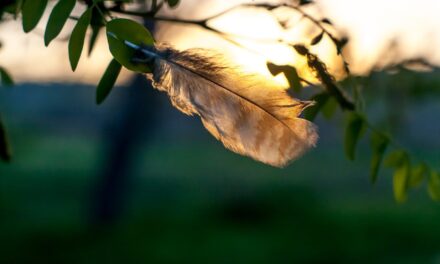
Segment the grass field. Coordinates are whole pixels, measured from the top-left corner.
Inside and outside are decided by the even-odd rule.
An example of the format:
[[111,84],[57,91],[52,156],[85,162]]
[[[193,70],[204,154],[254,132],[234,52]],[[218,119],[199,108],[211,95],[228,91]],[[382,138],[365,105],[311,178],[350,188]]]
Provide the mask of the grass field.
[[16,153],[20,158],[11,165],[2,165],[0,169],[1,203],[0,233],[2,263],[139,263],[153,262],[240,263],[272,263],[276,262],[329,263],[438,263],[440,259],[440,206],[426,198],[423,189],[411,194],[409,202],[400,206],[393,201],[389,173],[383,173],[377,187],[367,183],[368,173],[363,170],[368,161],[365,154],[354,164],[346,162],[341,154],[335,155],[333,148],[319,148],[285,170],[273,169],[227,152],[214,143],[201,145],[188,143],[172,145],[157,144],[149,147],[140,155],[125,214],[116,226],[91,229],[87,223],[88,205],[99,158],[97,146],[83,138],[44,138],[30,137],[16,145]]
[[[284,170],[269,167],[229,152],[203,132],[202,128],[192,136],[158,132],[152,140],[139,142],[131,175],[127,175],[129,192],[125,200],[124,211],[116,224],[108,226],[90,225],[92,192],[104,163],[105,143],[98,133],[80,127],[85,124],[68,118],[78,116],[89,117],[92,106],[79,106],[72,114],[65,112],[83,96],[75,96],[68,104],[54,97],[52,105],[34,106],[27,104],[21,114],[13,114],[22,107],[3,102],[14,149],[14,162],[0,165],[0,263],[266,263],[440,263],[440,204],[430,201],[423,187],[411,192],[407,204],[396,204],[393,198],[390,171],[383,170],[376,186],[371,185],[368,180],[369,150],[364,141],[360,146],[356,162],[348,162],[343,155],[341,131],[322,123],[319,146]],[[439,158],[437,148],[424,148],[417,151],[419,157],[435,163]],[[56,121],[43,120],[48,115]],[[67,129],[60,128],[57,124],[63,124]]]

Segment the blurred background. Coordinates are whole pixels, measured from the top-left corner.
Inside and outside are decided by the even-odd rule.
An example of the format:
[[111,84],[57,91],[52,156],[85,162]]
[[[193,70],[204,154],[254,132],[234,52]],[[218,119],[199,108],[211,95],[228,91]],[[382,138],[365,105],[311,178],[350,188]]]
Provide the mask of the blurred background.
[[[382,169],[376,186],[369,183],[370,152],[368,139],[361,142],[355,163],[346,160],[343,149],[343,113],[339,112],[330,120],[318,115],[316,122],[321,133],[318,146],[285,169],[272,168],[228,151],[203,128],[198,118],[184,116],[170,105],[167,96],[152,89],[144,77],[126,72],[118,79],[118,85],[103,105],[95,105],[95,86],[111,58],[103,34],[90,58],[83,57],[77,72],[70,73],[66,43],[62,38],[45,49],[40,33],[23,34],[18,21],[0,24],[0,38],[3,44],[0,54],[1,64],[11,72],[18,84],[12,88],[0,87],[0,111],[8,129],[13,150],[13,162],[0,165],[0,263],[7,263],[276,263],[440,263],[440,204],[430,200],[424,188],[412,190],[406,203],[397,205],[392,194],[392,171]],[[368,112],[378,126],[388,130],[419,159],[427,161],[436,169],[440,169],[440,125],[439,121],[440,71],[434,67],[440,63],[440,55],[436,49],[440,41],[439,3],[434,0],[406,1],[320,0],[309,12],[330,18],[339,30],[350,38],[346,54],[364,94]],[[179,48],[202,47],[220,49],[246,69],[271,77],[265,66],[267,59],[281,63],[295,61],[294,53],[284,47],[256,44],[246,39],[240,43],[248,48],[241,48],[197,27],[146,22],[159,41],[168,41]],[[289,37],[294,33],[277,28],[276,18],[262,11],[245,9],[212,23],[218,28],[238,30],[237,35],[248,33],[263,38]],[[163,10],[163,15],[197,19],[247,1],[202,1],[182,0],[177,9]],[[325,42],[316,49],[334,71],[338,71],[338,61]],[[416,72],[399,66],[400,62],[417,58],[433,65],[433,69],[418,68]],[[306,24],[296,37],[315,35]],[[286,81],[278,75],[273,81],[285,86]],[[66,27],[66,37],[72,28]]]

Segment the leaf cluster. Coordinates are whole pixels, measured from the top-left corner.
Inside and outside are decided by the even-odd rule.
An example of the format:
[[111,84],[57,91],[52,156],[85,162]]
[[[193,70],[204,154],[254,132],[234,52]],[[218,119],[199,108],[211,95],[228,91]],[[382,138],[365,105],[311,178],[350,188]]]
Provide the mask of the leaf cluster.
[[[319,30],[318,34],[312,38],[308,44],[290,44],[298,53],[306,58],[308,66],[320,83],[322,91],[312,96],[311,100],[316,101],[315,105],[304,111],[304,117],[312,121],[320,114],[330,120],[338,108],[346,113],[346,120],[344,138],[344,149],[348,160],[355,160],[357,145],[369,133],[371,153],[370,178],[372,183],[376,183],[381,166],[393,169],[393,188],[396,201],[401,202],[406,201],[408,189],[420,186],[426,180],[428,193],[433,200],[440,200],[440,174],[423,162],[416,163],[409,153],[395,143],[389,135],[376,129],[372,126],[363,110],[362,95],[356,91],[350,96],[329,72],[325,64],[314,54],[310,52],[310,47],[320,44],[325,37],[329,38],[335,46],[335,51],[342,59],[345,72],[350,76],[349,66],[344,57],[343,52],[349,38],[336,36],[328,29],[334,25],[329,18],[316,19],[304,11],[304,7],[314,3],[310,0],[299,0],[294,4],[248,4],[255,7],[265,8],[269,11],[280,6],[291,8],[313,23]],[[138,63],[134,58],[139,59],[137,47],[154,44],[154,40],[150,32],[142,25],[130,19],[114,18],[113,13],[137,16],[147,19],[197,25],[227,38],[227,34],[209,26],[209,20],[219,16],[227,11],[203,20],[188,20],[156,16],[158,12],[164,5],[173,8],[178,6],[180,0],[150,0],[150,10],[143,12],[127,11],[124,6],[134,1],[120,0],[111,1],[97,0],[57,0],[45,27],[44,44],[47,46],[58,37],[69,18],[76,21],[69,38],[68,51],[71,68],[74,72],[79,64],[87,38],[88,38],[88,52],[90,56],[100,31],[105,30],[110,51],[113,57],[98,84],[96,92],[96,101],[99,105],[107,98],[115,84],[122,67],[135,72],[145,73],[150,71],[147,63]],[[31,32],[39,23],[48,5],[48,0],[4,0],[0,5],[0,18],[7,16],[18,18],[21,14],[23,32]],[[268,62],[267,67],[273,75],[284,74],[295,93],[301,93],[304,84],[312,84],[300,76],[296,68],[290,65],[278,65]],[[6,132],[0,120],[0,158],[6,161],[10,160],[10,150],[8,145]],[[1,86],[13,85],[13,80],[5,69],[0,67]],[[85,5],[84,12],[78,17],[73,17],[72,12],[76,5]]]

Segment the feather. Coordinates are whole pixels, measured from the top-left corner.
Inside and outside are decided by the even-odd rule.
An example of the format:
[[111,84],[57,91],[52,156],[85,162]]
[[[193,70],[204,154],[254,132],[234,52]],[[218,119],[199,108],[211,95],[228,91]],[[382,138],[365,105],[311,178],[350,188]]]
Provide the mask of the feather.
[[267,81],[261,77],[243,74],[237,68],[226,63],[218,56],[210,55],[209,51],[200,49],[192,49],[184,51],[178,51],[169,46],[146,46],[137,48],[142,53],[134,59],[148,64],[153,72],[146,75],[155,88],[168,94],[173,105],[182,112],[188,115],[199,115],[206,129],[228,149],[239,154],[248,156],[258,161],[278,167],[282,167],[299,157],[307,150],[315,145],[318,137],[314,123],[298,117],[303,109],[314,103],[309,101],[299,101],[292,97],[283,89],[267,88]]

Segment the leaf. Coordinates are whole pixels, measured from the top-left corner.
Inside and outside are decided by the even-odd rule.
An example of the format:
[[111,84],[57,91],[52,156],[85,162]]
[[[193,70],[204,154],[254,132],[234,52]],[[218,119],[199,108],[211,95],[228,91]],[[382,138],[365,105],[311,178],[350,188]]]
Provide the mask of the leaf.
[[295,67],[291,66],[287,66],[286,71],[285,69],[284,74],[286,78],[288,81],[290,88],[293,88],[294,91],[298,93],[301,92],[302,86],[301,81],[300,83],[300,78],[297,71]]
[[315,105],[311,106],[307,108],[303,111],[303,118],[310,121],[313,121],[316,117],[319,112],[326,103],[329,100],[330,96],[328,93],[324,92],[322,93],[320,93],[312,97],[310,100],[315,101]]
[[430,180],[429,178],[428,185],[428,193],[433,200],[436,201],[440,201],[440,175],[439,173],[435,171],[431,171]]
[[403,163],[398,167],[396,169],[393,176],[393,188],[395,200],[400,203],[406,201],[407,195],[408,180],[410,172],[410,164],[409,159],[404,159]]
[[105,99],[111,91],[114,85],[121,70],[122,65],[114,59],[112,59],[100,81],[97,87],[96,96],[96,102],[97,104],[101,104]]
[[295,67],[288,65],[284,65],[280,66],[269,62],[267,64],[268,69],[271,73],[274,77],[275,76],[282,72],[285,76],[289,84],[290,88],[292,88],[294,91],[299,93],[301,91],[302,87],[298,73]]
[[43,14],[48,2],[48,0],[25,0],[22,7],[22,24],[24,32],[28,33],[29,32],[35,28],[40,20]]
[[313,1],[311,0],[300,0],[299,5],[302,6],[307,5],[313,3]]
[[329,25],[333,25],[333,23],[327,18],[325,18],[321,20],[321,22]]
[[110,51],[115,59],[126,68],[130,70],[145,73],[151,71],[147,65],[143,63],[139,64],[132,61],[133,58],[136,53],[136,50],[126,45],[123,41],[128,41],[136,45],[141,46],[150,45],[154,44],[154,40],[151,34],[145,27],[138,23],[128,19],[114,19],[108,22],[106,27],[109,46]]
[[370,181],[374,184],[377,180],[377,178],[380,166],[383,159],[384,153],[389,143],[389,138],[377,132],[373,132],[373,133],[371,137],[371,144],[373,153],[370,165]]
[[17,17],[22,11],[23,1],[25,0],[18,0],[16,1],[15,16],[15,20]]
[[270,73],[274,76],[278,75],[279,73],[283,72],[282,66],[280,66],[270,62],[267,62],[266,65]]
[[335,98],[330,96],[329,98],[323,106],[321,111],[323,116],[327,119],[329,119],[333,116],[337,109],[338,105],[338,104]]
[[44,37],[45,45],[48,46],[50,42],[58,36],[64,26],[70,15],[75,5],[76,0],[60,0],[55,6],[52,11],[48,20],[48,21]]
[[86,32],[91,19],[92,9],[93,8],[89,8],[83,13],[77,22],[73,30],[70,38],[68,47],[69,51],[69,59],[71,66],[72,70],[75,71],[77,66],[83,49]]
[[401,150],[395,150],[388,155],[384,161],[384,164],[386,167],[393,168],[401,166],[404,161],[408,158],[408,154],[405,151]]
[[103,9],[104,15],[108,15],[108,11],[105,11],[105,6],[101,3],[99,4],[93,8],[90,24],[92,32],[91,33],[89,39],[89,43],[88,56],[90,56],[96,43],[96,41],[102,28],[105,26],[105,19],[104,19],[100,10]]
[[349,112],[347,121],[348,120],[345,132],[345,152],[348,159],[353,160],[355,159],[355,152],[357,143],[365,129],[365,122],[362,116],[359,114],[355,112]]
[[4,127],[1,118],[0,121],[0,159],[4,161],[9,162],[11,158],[11,156],[8,142],[7,137],[6,131]]
[[324,32],[321,32],[321,33],[312,39],[311,44],[312,46],[318,44],[322,39],[324,35]]
[[307,55],[309,52],[309,51],[304,45],[296,44],[297,45],[293,45],[293,47],[296,51],[299,54],[303,56]]
[[174,7],[176,7],[179,3],[181,1],[177,0],[167,0],[168,5],[173,8]]
[[429,170],[428,166],[424,163],[422,163],[417,166],[413,168],[412,168],[409,180],[409,187],[419,187],[423,181],[425,177],[425,175],[427,179],[429,175]]
[[337,50],[337,54],[339,55],[341,54],[343,49],[346,45],[348,42],[348,38],[345,37],[339,40],[335,39],[334,41],[336,45]]
[[4,68],[0,67],[0,71],[1,83],[3,86],[10,86],[14,85],[14,81],[13,80],[9,74]]
[[102,28],[102,26],[91,25],[92,33],[90,34],[89,43],[88,56],[90,56],[96,43],[96,41]]

